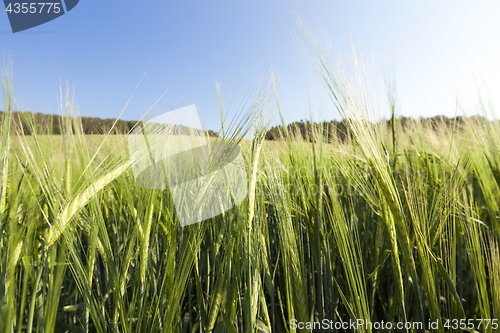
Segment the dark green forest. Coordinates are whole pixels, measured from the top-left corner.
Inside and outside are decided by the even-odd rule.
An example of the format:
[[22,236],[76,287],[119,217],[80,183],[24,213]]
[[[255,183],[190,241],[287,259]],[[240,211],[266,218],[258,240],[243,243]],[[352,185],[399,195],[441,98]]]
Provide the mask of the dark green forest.
[[[287,125],[288,132],[293,136],[297,136],[301,137],[305,140],[312,137],[312,129],[318,130],[322,127],[322,132],[327,140],[331,142],[338,139],[343,142],[352,138],[346,120],[339,121],[335,120],[316,123],[312,123],[308,120],[300,120]],[[61,116],[57,115],[27,112],[13,112],[14,125],[18,130],[22,130],[25,135],[30,135],[33,127],[38,134],[61,134]],[[82,132],[86,134],[103,134],[108,132],[113,126],[116,120],[115,118],[111,118],[103,119],[95,117],[81,117]],[[450,118],[443,116],[436,116],[429,118],[421,118],[422,125],[430,125],[434,128],[450,127],[462,124],[465,121],[463,117]],[[125,134],[130,132],[134,128],[142,123],[142,121],[126,120],[118,120],[111,134]],[[280,140],[283,136],[283,125],[277,125],[269,129],[266,134],[265,139],[273,141]],[[404,131],[412,118],[406,117],[400,117],[398,120],[400,128]],[[212,137],[218,137],[219,133],[212,130],[207,130],[208,135]],[[386,120],[387,128],[390,131],[391,125],[390,120]],[[472,117],[476,118],[485,120],[480,117]],[[4,111],[0,111],[0,116],[3,112]]]
[[[329,142],[337,140],[345,142],[352,137],[348,124],[348,120],[344,120],[339,121],[335,120],[316,123],[312,123],[308,120],[302,120],[291,123],[287,126],[288,133],[293,136],[300,137],[304,140],[310,140],[314,135],[313,131],[323,133],[324,138]],[[464,117],[459,116],[454,118],[450,118],[443,116],[437,116],[429,118],[420,118],[421,125],[428,125],[435,130],[439,128],[450,128],[453,126],[461,126],[464,122]],[[266,134],[266,140],[280,140],[284,135],[284,129],[282,125],[278,125],[270,128]],[[398,123],[398,127],[405,131],[413,118],[407,117],[400,117],[396,120]],[[391,131],[391,120],[385,120],[388,131]],[[470,118],[484,121],[486,119],[475,116]]]
[[[34,128],[37,134],[50,134],[54,135],[61,134],[63,131],[61,127],[62,117],[58,115],[27,112],[13,112],[13,126],[26,135],[31,135],[32,129]],[[141,125],[142,121],[126,120],[117,120],[114,118],[103,119],[95,117],[81,117],[81,124],[83,133],[90,135],[93,134],[106,134],[112,127],[113,129],[112,134],[127,134],[134,128]],[[218,137],[218,133],[211,130],[206,131],[210,137]],[[0,111],[0,118],[3,118],[3,111]],[[113,128],[113,126],[116,120],[116,124]]]

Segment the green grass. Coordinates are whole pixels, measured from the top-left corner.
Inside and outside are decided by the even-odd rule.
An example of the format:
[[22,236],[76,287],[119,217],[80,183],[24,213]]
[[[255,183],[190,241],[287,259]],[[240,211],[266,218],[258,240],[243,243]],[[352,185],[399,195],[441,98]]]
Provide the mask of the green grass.
[[[372,121],[373,111],[364,78],[361,59],[352,81],[338,58],[328,54],[308,28],[302,25],[313,51],[311,58],[327,87],[330,97],[346,119],[354,136],[346,142],[327,143],[322,129],[312,129],[307,140],[289,135],[283,120],[282,141],[263,141],[271,110],[282,119],[284,114],[274,82],[241,111],[234,122],[225,121],[224,139],[241,143],[248,177],[249,195],[240,205],[217,217],[181,229],[169,191],[141,189],[135,184],[125,135],[84,136],[77,117],[61,117],[64,135],[24,135],[12,127],[12,74],[8,65],[3,72],[4,108],[0,139],[0,332],[306,332],[311,330],[294,330],[289,321],[309,322],[327,319],[335,322],[362,319],[369,321],[439,321],[442,325],[449,319],[500,319],[499,217],[500,189],[499,123],[469,118],[449,129],[443,123],[434,128],[415,120],[403,127],[393,115],[390,128]],[[63,108],[66,115],[72,115],[72,102],[67,95]],[[440,327],[437,331],[461,331]],[[253,138],[241,141],[247,132]],[[378,331],[362,327],[361,332]],[[481,332],[495,332],[491,327]]]

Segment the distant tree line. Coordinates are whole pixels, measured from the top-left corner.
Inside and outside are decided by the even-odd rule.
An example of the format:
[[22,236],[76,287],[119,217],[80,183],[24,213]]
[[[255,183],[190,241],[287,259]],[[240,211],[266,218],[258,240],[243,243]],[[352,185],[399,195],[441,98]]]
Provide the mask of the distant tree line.
[[[27,112],[14,112],[13,115],[14,126],[26,135],[31,135],[33,130],[38,134],[51,134],[56,135],[64,132],[62,124],[66,118],[56,115]],[[108,133],[111,128],[113,128],[112,134],[127,134],[134,128],[144,123],[141,121],[135,121],[117,120],[112,118],[104,119],[93,117],[78,117],[76,122],[71,121],[71,127],[80,126],[84,134],[101,134]],[[188,133],[187,127],[180,126],[176,126],[174,133],[179,134]],[[211,130],[205,131],[209,136],[218,137],[218,133]],[[3,111],[0,111],[0,123],[3,118]],[[115,126],[113,126],[116,120]]]
[[[322,132],[325,139],[329,142],[336,140],[339,140],[343,142],[353,137],[346,120],[336,121],[338,120],[327,121],[316,123],[312,123],[309,121],[300,120],[287,125],[288,134],[293,137],[301,137],[305,140],[310,140],[313,136],[311,135],[313,130],[317,133]],[[459,116],[454,118],[450,118],[443,116],[437,116],[429,118],[424,118],[417,120],[425,124],[429,125],[434,129],[440,128],[444,124],[446,127],[451,128],[455,124],[461,125],[464,121],[464,117]],[[282,125],[278,125],[269,129],[266,134],[266,140],[280,140],[284,135],[284,129]],[[409,117],[400,117],[396,119],[401,129],[404,131],[413,119]],[[391,130],[390,120],[383,120],[386,124],[388,130]],[[485,120],[484,118],[475,116],[473,118],[480,120]]]
[[[352,137],[347,121],[343,120],[339,121],[335,120],[316,123],[312,123],[309,121],[300,120],[287,125],[287,131],[292,136],[298,136],[306,140],[312,139],[311,133],[313,129],[317,132],[321,130],[325,139],[329,142],[337,140],[344,142]],[[62,123],[65,118],[58,115],[49,115],[40,113],[24,112],[14,112],[13,115],[14,124],[16,128],[23,131],[27,135],[31,135],[34,128],[37,134],[60,134],[63,132]],[[84,134],[103,134],[108,132],[113,127],[112,134],[128,134],[134,127],[143,125],[143,121],[134,121],[118,120],[114,126],[116,119],[113,118],[103,119],[95,117],[78,117],[76,122],[71,122],[73,127],[81,125]],[[449,128],[455,124],[461,125],[464,122],[464,118],[460,116],[454,118],[450,118],[443,116],[435,116],[435,117],[419,119],[419,121],[430,126],[435,129],[440,128],[443,124]],[[283,126],[279,125],[269,129],[266,134],[266,140],[280,140],[284,134],[283,131]],[[397,117],[398,126],[404,131],[412,119],[408,117]],[[183,126],[175,126],[173,132],[177,134],[188,134],[189,130]],[[207,130],[206,133],[212,137],[219,137],[218,133],[212,130]],[[385,120],[388,130],[391,130],[390,120]],[[482,117],[475,116],[471,118],[486,121]],[[3,111],[0,111],[0,124],[3,117]],[[155,126],[148,123],[148,130]]]

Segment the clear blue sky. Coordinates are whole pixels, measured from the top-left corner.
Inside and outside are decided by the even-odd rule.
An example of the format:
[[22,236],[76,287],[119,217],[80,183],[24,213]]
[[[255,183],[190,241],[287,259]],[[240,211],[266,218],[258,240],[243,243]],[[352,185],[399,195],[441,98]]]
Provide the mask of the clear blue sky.
[[[266,84],[272,70],[279,77],[284,94],[287,120],[292,121],[307,118],[308,90],[318,86],[315,71],[301,52],[292,35],[301,35],[290,11],[301,12],[310,25],[327,31],[334,46],[346,60],[350,59],[350,36],[360,43],[363,54],[371,69],[370,76],[377,86],[378,95],[383,99],[385,95],[381,66],[394,60],[402,114],[416,116],[453,115],[457,91],[467,103],[473,101],[475,90],[472,74],[482,75],[496,105],[500,100],[500,32],[500,1],[469,1],[390,1],[386,0],[370,1],[331,0],[327,1],[276,0],[228,1],[145,1],[116,0],[100,1],[82,0],[72,11],[53,21],[23,32],[11,34],[6,12],[0,15],[0,51],[5,58],[10,52],[14,63],[14,97],[21,109],[47,113],[57,113],[57,95],[60,78],[75,87],[75,98],[82,116],[109,118],[117,117],[146,69],[151,64],[141,85],[123,115],[123,119],[139,119],[164,91],[171,86],[151,115],[157,115],[168,110],[175,102],[178,107],[196,103],[202,121],[207,128],[218,130],[220,126],[215,80],[220,82],[226,108],[235,97],[230,113],[234,113],[242,101],[245,90],[257,87],[262,73]],[[324,118],[332,119],[340,117],[325,104]],[[385,100],[380,100],[380,107],[385,108]]]

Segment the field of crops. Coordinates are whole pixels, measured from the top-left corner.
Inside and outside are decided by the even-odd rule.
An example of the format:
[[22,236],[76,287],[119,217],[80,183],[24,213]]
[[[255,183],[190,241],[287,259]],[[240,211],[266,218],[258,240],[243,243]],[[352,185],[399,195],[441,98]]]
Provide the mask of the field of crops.
[[[373,110],[362,79],[351,81],[338,60],[331,60],[318,45],[313,58],[335,106],[348,121],[351,137],[344,141],[325,142],[325,128],[310,128],[306,138],[290,134],[284,125],[281,141],[264,141],[270,112],[283,119],[284,111],[272,82],[240,115],[239,121],[228,122],[221,139],[241,144],[248,177],[248,197],[233,209],[206,221],[181,228],[169,191],[138,188],[131,170],[126,135],[84,136],[78,117],[62,117],[63,135],[24,135],[12,126],[12,74],[7,66],[3,74],[4,104],[0,143],[0,332],[288,332],[355,331],[348,329],[298,328],[295,323],[364,321],[377,322],[423,322],[425,327],[407,331],[429,332],[428,322],[439,322],[438,332],[461,332],[461,322],[483,332],[495,332],[494,321],[478,327],[479,319],[500,319],[500,256],[498,240],[500,232],[500,129],[499,122],[470,117],[456,123],[409,121],[403,126],[397,117],[392,118],[390,127],[372,121]],[[72,115],[73,103],[68,97],[63,105],[64,114]],[[376,332],[384,330],[362,325],[357,332]]]

